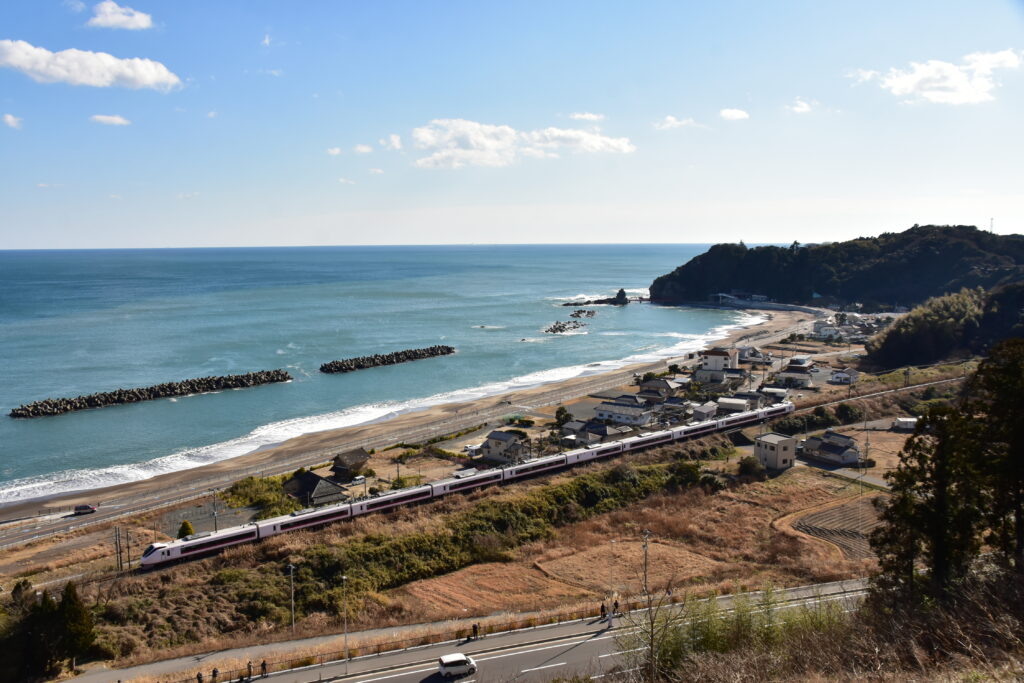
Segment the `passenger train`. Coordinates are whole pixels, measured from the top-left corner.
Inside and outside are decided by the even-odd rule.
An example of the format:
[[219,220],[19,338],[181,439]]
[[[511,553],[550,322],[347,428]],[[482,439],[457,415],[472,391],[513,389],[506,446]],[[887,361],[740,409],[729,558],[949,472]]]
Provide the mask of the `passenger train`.
[[297,511],[289,514],[215,532],[196,533],[172,542],[151,544],[144,552],[140,564],[144,570],[218,551],[232,546],[302,529],[312,528],[366,514],[384,511],[450,494],[523,478],[572,466],[605,457],[745,426],[794,412],[793,403],[784,402],[767,408],[737,413],[721,418],[627,438],[619,441],[600,444],[534,459],[517,465],[480,471],[468,470],[446,479],[351,502]]

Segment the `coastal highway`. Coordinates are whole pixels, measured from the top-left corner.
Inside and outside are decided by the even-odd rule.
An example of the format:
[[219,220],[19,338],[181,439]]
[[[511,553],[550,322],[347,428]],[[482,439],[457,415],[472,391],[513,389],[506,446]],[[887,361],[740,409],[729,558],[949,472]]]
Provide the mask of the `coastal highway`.
[[[460,679],[462,683],[474,681],[542,681],[579,674],[595,679],[616,676],[614,672],[629,668],[633,662],[631,645],[623,652],[623,645],[636,630],[635,625],[647,615],[643,609],[629,615],[617,616],[611,625],[598,618],[490,635],[477,641],[450,642],[355,658],[346,665],[344,661],[319,664],[272,674],[268,679],[277,683],[311,683],[315,681],[350,681],[354,683],[407,683],[444,680],[437,674],[437,660],[441,655],[458,652],[474,657],[479,667],[477,674]],[[275,661],[281,658],[281,642],[265,648],[258,646],[183,658],[118,670],[97,670],[80,675],[76,680],[86,683],[118,679],[130,680],[142,677],[186,683],[195,680],[196,666],[201,666],[206,681],[219,660],[253,661],[257,669],[261,660]],[[867,580],[857,579],[773,591],[771,603],[777,611],[835,603],[845,610],[856,608],[866,592]],[[762,610],[763,595],[757,591],[743,597],[754,610]],[[728,595],[715,598],[721,611],[734,608],[737,597]],[[686,621],[679,605],[662,608]],[[221,681],[239,674],[221,666]],[[358,634],[351,634],[354,643]]]

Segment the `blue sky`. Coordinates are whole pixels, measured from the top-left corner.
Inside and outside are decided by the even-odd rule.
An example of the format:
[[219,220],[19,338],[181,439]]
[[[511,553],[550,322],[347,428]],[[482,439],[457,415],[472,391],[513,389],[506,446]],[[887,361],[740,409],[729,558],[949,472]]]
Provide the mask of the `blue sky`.
[[995,223],[996,232],[1022,232],[1024,200],[1024,3],[1019,1],[923,2],[373,2],[234,0],[10,1],[0,7],[0,248],[71,248],[257,245],[595,242],[822,241],[904,229],[914,223]]

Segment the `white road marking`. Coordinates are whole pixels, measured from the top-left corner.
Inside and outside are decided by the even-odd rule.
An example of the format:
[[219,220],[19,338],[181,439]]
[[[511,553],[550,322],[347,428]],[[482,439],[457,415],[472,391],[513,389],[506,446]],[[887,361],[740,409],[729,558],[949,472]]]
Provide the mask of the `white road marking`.
[[528,669],[524,669],[519,673],[525,673],[545,669],[552,668],[560,666],[565,666],[567,663],[563,662]]
[[599,658],[603,658],[612,656],[616,656],[633,652],[635,652],[645,649],[643,648],[636,648],[631,650],[621,651],[616,652],[600,655],[599,654]]
[[423,673],[436,670],[436,667],[430,667],[430,668],[411,671],[404,671],[386,676],[383,676],[375,678],[361,679],[361,683],[369,683],[373,681],[387,680],[392,678],[420,673]]

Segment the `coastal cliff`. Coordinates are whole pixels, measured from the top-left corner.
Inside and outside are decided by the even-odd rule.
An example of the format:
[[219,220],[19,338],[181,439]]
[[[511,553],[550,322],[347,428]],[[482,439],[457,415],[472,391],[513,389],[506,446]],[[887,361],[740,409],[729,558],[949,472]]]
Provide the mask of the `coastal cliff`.
[[452,346],[437,345],[426,348],[404,350],[381,355],[366,356],[332,361],[321,365],[320,372],[328,374],[345,373],[363,369],[396,364],[456,353]]
[[717,294],[739,292],[794,304],[860,302],[871,308],[916,304],[930,297],[980,286],[986,288],[1024,279],[1024,235],[997,235],[969,226],[916,226],[903,232],[826,244],[748,247],[740,244],[718,244],[670,273],[657,278],[650,287],[652,302],[668,304],[708,301]]
[[75,411],[172,397],[176,397],[222,390],[251,387],[269,383],[290,381],[292,377],[285,370],[276,370],[253,372],[240,375],[212,376],[167,383],[143,388],[121,389],[71,398],[47,399],[19,406],[9,413],[10,417],[21,418],[52,416]]

